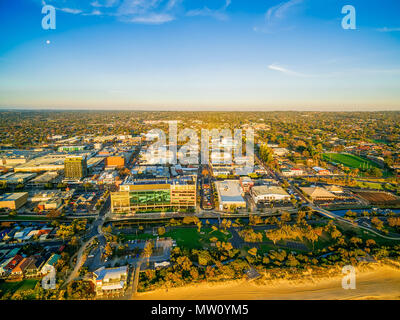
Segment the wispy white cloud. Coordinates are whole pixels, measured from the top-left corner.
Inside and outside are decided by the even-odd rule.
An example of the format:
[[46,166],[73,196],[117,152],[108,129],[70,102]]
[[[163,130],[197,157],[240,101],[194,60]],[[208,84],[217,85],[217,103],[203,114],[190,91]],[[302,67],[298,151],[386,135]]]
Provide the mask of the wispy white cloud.
[[180,3],[183,1],[181,0],[169,0],[166,6],[166,9],[169,10],[173,9],[175,7]]
[[89,4],[93,7],[97,7],[98,8],[103,7],[108,8],[112,7],[116,5],[121,1],[119,0],[96,0],[92,2]]
[[[225,11],[231,4],[231,0],[219,0],[224,4],[218,9],[211,9],[207,7],[186,11],[183,5],[184,0],[91,0],[87,1],[79,0],[47,0],[32,0],[40,3],[53,5],[56,9],[69,14],[78,14],[86,16],[111,16],[122,22],[131,23],[156,24],[166,23],[174,20],[183,15],[190,16],[208,16],[220,20],[227,20],[228,16]],[[68,7],[64,6],[68,3]]]
[[267,23],[272,23],[274,19],[281,19],[285,18],[289,10],[293,7],[302,3],[304,1],[302,0],[289,0],[289,1],[281,3],[277,5],[272,7],[266,12],[265,17]]
[[112,7],[116,5],[121,1],[119,0],[96,0],[92,2],[89,4],[93,7],[101,8],[102,7],[108,8]]
[[228,18],[227,14],[226,13],[215,10],[210,9],[206,7],[205,8],[188,11],[186,15],[189,16],[193,17],[194,16],[205,16],[212,17],[218,20],[227,20]]
[[389,69],[381,68],[370,68],[372,67],[364,68],[353,68],[341,70],[331,71],[316,73],[304,73],[298,72],[281,65],[275,63],[269,65],[268,68],[269,69],[289,76],[307,78],[321,78],[344,77],[354,76],[371,75],[400,75],[400,68],[393,68]]
[[134,17],[129,21],[134,23],[153,24],[161,24],[172,21],[175,19],[174,17],[168,14],[150,14],[146,16],[138,16]]
[[72,14],[80,14],[84,11],[78,9],[68,8],[56,8],[59,10],[63,12],[69,13]]
[[277,64],[272,64],[268,66],[268,69],[275,71],[281,72],[282,73],[288,75],[299,77],[309,77],[312,75],[309,75],[301,73],[296,72],[287,68],[283,66],[281,66]]
[[284,22],[288,19],[285,19],[294,8],[302,4],[305,0],[288,0],[290,1],[283,2],[279,4],[269,8],[266,12],[264,16],[264,22],[262,26],[257,26],[253,27],[254,32],[271,33],[276,30],[277,27],[280,26],[280,29],[289,30],[294,28],[285,23],[285,25],[281,26],[282,22]]
[[382,32],[400,32],[400,27],[389,28],[387,27],[382,27],[384,28],[380,28],[376,29],[377,31]]
[[122,22],[131,23],[156,24],[161,24],[175,20],[176,16],[177,7],[184,0],[93,0],[89,1],[75,0],[69,0],[68,3],[69,7],[65,7],[66,1],[64,0],[40,0],[42,4],[49,4],[54,6],[58,10],[71,14],[80,14],[86,16],[112,16]]
[[206,6],[202,8],[191,10],[186,13],[187,16],[205,16],[212,17],[218,20],[226,20],[228,19],[228,15],[226,13],[226,9],[230,6],[231,2],[231,0],[226,0],[224,4],[221,8],[217,9],[210,9],[210,8]]
[[100,16],[104,14],[100,11],[101,10],[95,9],[92,12],[88,13],[82,13],[82,15],[89,16]]
[[226,0],[225,3],[224,7],[222,9],[224,10],[228,8],[231,4],[231,0]]

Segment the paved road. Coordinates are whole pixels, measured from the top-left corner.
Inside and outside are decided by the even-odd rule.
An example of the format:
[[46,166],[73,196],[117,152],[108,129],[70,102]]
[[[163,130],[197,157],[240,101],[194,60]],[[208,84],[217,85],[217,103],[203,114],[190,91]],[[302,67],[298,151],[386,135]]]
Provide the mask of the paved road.
[[91,225],[88,231],[85,236],[82,240],[84,241],[77,253],[71,258],[71,262],[76,255],[77,259],[73,270],[63,285],[64,286],[74,280],[78,275],[79,270],[85,261],[85,257],[84,252],[88,245],[97,237],[99,241],[99,244],[94,260],[93,264],[100,266],[101,262],[102,251],[106,243],[106,240],[102,232],[102,227],[109,211],[110,205],[110,198],[109,196],[101,209],[97,218]]
[[95,235],[94,237],[93,237],[83,244],[76,254],[71,258],[72,261],[76,255],[77,257],[77,261],[75,265],[73,270],[63,285],[63,287],[64,287],[70,283],[72,281],[78,276],[79,270],[85,261],[85,259],[84,252],[87,247],[96,237]]
[[137,289],[139,281],[140,269],[143,262],[142,258],[140,261],[139,260],[135,266],[134,274],[133,278],[132,289],[131,300],[132,298],[133,300],[137,293]]
[[399,240],[400,242],[400,237],[392,237],[384,235],[376,231],[372,228],[364,226],[357,222],[355,223],[339,216],[327,210],[318,207],[314,205],[311,205],[311,208],[315,211],[316,211],[329,218],[337,220],[365,230],[373,233],[385,239],[392,240]]
[[[133,277],[132,290],[132,298],[133,300],[137,293],[137,289],[139,281],[139,278],[141,266],[143,262],[149,259],[148,257],[142,256],[141,256],[139,260],[136,264],[135,267],[135,272]],[[146,244],[150,242],[150,240],[149,240],[145,242],[147,243]]]

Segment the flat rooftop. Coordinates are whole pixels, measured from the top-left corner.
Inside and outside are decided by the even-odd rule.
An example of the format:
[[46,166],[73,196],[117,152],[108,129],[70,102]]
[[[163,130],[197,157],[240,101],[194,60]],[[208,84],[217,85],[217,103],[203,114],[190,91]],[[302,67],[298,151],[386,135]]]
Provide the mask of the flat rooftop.
[[242,193],[239,181],[237,180],[227,180],[223,181],[218,181],[216,182],[218,193],[220,196],[222,202],[245,202],[244,198],[242,197]]
[[17,200],[22,197],[28,194],[27,192],[22,192],[18,193],[6,193],[2,195],[0,195],[0,201],[13,201]]
[[259,196],[267,194],[271,194],[288,196],[288,194],[282,187],[276,186],[270,186],[262,185],[260,186],[254,186],[252,189],[252,191],[255,196]]
[[165,179],[162,178],[158,179],[135,179],[131,177],[133,176],[128,176],[125,180],[122,185],[148,185],[159,184],[180,185],[190,185],[195,183],[195,180],[194,176],[185,176],[177,178],[173,178]]

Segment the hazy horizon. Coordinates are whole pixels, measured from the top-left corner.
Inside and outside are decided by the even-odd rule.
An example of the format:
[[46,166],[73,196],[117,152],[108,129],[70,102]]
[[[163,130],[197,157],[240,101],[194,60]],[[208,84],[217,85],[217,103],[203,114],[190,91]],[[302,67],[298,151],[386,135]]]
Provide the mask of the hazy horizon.
[[78,106],[72,107],[28,107],[24,106],[20,107],[14,107],[0,106],[0,111],[134,111],[143,112],[147,111],[152,112],[156,111],[169,112],[174,112],[178,111],[187,112],[193,111],[198,112],[331,112],[329,113],[338,112],[400,112],[400,107],[376,109],[347,108],[341,109],[340,108],[323,110],[316,108],[284,108],[280,107],[262,108],[258,108],[250,107],[245,109],[229,107],[223,108],[203,107],[198,108],[156,107],[103,107],[82,107]]

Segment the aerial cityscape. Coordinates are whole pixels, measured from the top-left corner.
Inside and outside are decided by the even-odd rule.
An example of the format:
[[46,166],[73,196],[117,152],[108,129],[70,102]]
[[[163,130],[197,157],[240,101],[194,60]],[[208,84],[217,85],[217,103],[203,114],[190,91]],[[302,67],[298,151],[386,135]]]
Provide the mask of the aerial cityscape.
[[[342,266],[351,265],[363,272],[391,275],[393,282],[378,290],[373,284],[367,293],[380,297],[398,297],[400,249],[400,151],[400,112],[348,113],[295,112],[144,112],[122,111],[1,111],[1,170],[0,183],[1,231],[1,299],[133,299],[160,298],[167,299],[223,297],[232,295],[239,288],[238,297],[257,298],[265,290],[265,298],[287,296],[267,286],[275,281],[314,280],[341,277]],[[167,132],[172,122],[178,124],[178,133],[186,127],[197,132],[208,126],[219,129],[220,139],[210,139],[209,160],[183,164],[197,148],[187,139],[177,141],[178,159],[175,164],[169,151],[170,142],[154,149],[154,141],[161,141],[152,131],[155,126]],[[254,130],[254,164],[250,173],[243,171],[246,156],[232,157],[232,150],[243,141],[222,134],[227,127]],[[350,297],[361,293],[342,289],[340,280],[332,288],[331,298]],[[228,291],[215,286],[202,297],[203,285],[224,283]],[[45,291],[43,281],[53,271],[54,287]],[[176,291],[176,297],[170,289],[200,285],[190,291]],[[251,294],[251,286],[260,286],[261,293]],[[290,297],[290,284],[281,284],[287,287],[286,295]]]
[[[395,1],[327,1],[305,0],[271,1],[120,0],[73,1],[5,0],[0,5],[0,27],[6,31],[0,49],[0,300],[273,300],[400,299],[400,23],[400,5]],[[159,304],[150,314],[182,315],[192,310],[169,309]],[[241,305],[233,312],[247,314],[247,306]],[[196,307],[196,313],[216,312]]]

